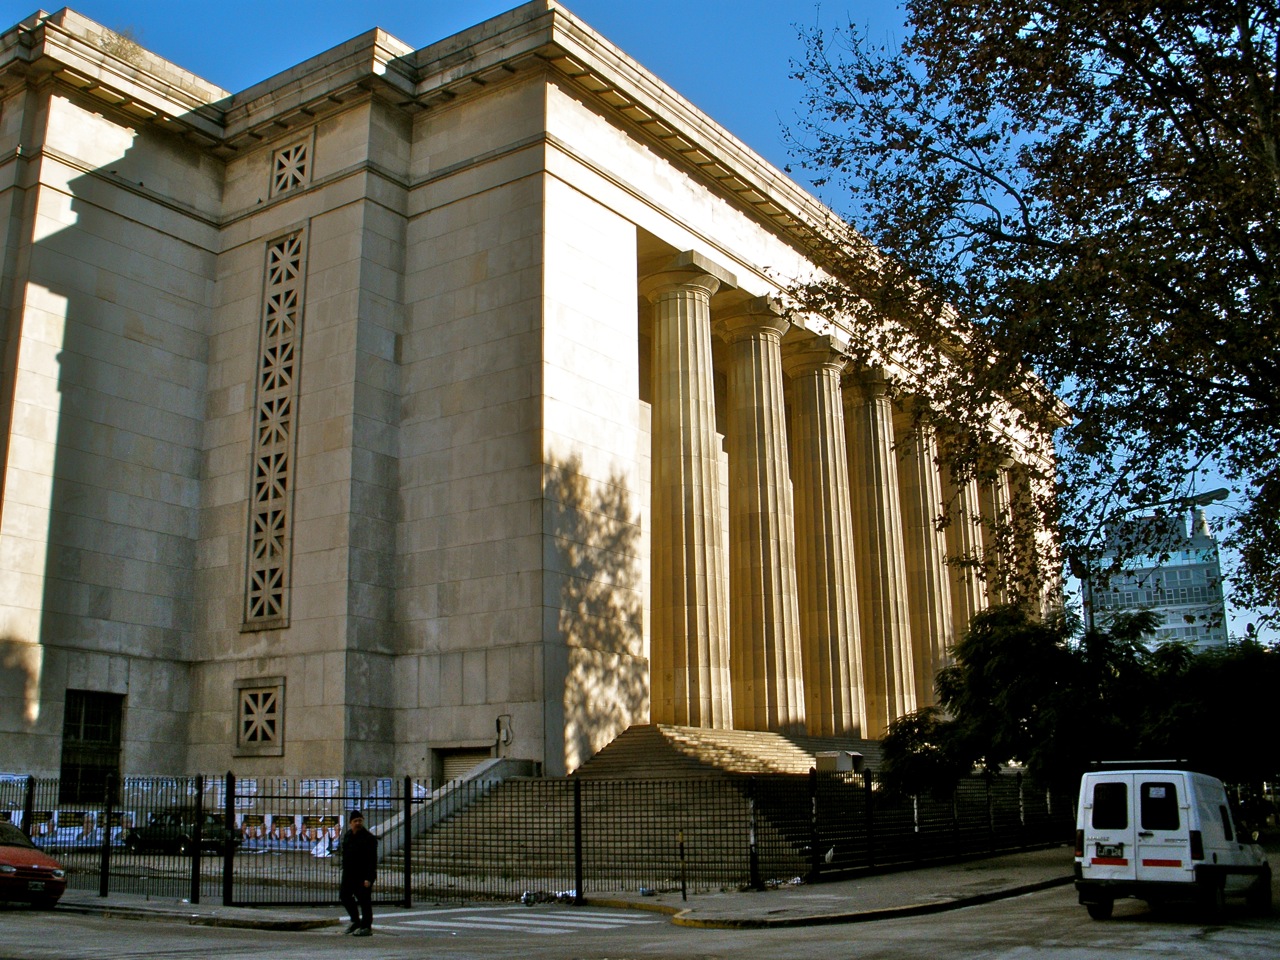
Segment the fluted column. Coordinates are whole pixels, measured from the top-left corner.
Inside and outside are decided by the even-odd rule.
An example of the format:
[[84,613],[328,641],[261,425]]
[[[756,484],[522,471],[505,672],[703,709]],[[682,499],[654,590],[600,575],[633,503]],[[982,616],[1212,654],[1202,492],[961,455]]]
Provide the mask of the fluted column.
[[894,446],[891,404],[883,376],[876,371],[850,376],[845,396],[851,486],[854,505],[855,559],[858,586],[868,718],[868,737],[882,737],[891,721],[916,709],[916,701],[896,456]]
[[1012,489],[1010,468],[1013,461],[1006,461],[995,468],[992,474],[984,479],[979,486],[981,511],[983,516],[982,533],[984,562],[987,573],[987,592],[991,603],[1005,603],[1012,599],[1008,583],[1015,575],[1010,565],[1016,561],[1013,556],[1011,521]]
[[718,728],[732,727],[728,634],[723,618],[723,573],[718,443],[715,426],[710,298],[730,275],[698,255],[685,252],[643,281],[640,290],[653,303],[652,540],[651,718],[654,722]]
[[895,421],[901,489],[906,567],[909,585],[909,602],[917,705],[923,707],[936,703],[934,684],[937,673],[947,663],[949,647],[954,643],[952,600],[946,559],[947,553],[945,533],[937,526],[945,508],[937,460],[938,451],[935,433],[929,422],[902,414]]
[[866,711],[854,559],[854,544],[843,405],[839,378],[846,361],[827,336],[784,347],[783,366],[791,381],[792,469],[796,515],[797,568],[807,729],[811,735],[860,737],[864,735]]
[[949,521],[945,530],[950,577],[954,627],[957,638],[965,633],[974,616],[988,605],[983,573],[981,568],[982,560],[981,522],[977,481],[973,477],[961,481],[948,469],[943,474],[943,494],[948,507]]
[[789,472],[781,359],[781,335],[789,325],[765,298],[756,298],[715,321],[715,328],[728,344],[728,408],[726,422],[729,463],[730,659],[734,725],[737,729],[803,732],[805,720],[796,577],[793,500]]

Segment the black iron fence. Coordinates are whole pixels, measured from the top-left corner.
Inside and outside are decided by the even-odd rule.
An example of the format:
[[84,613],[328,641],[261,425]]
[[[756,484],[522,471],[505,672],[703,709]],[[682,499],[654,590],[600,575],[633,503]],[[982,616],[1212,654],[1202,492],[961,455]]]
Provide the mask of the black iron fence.
[[871,773],[811,773],[807,775],[604,781],[561,778],[475,779],[436,785],[412,778],[242,778],[222,776],[126,778],[96,805],[59,805],[57,781],[22,777],[0,778],[0,819],[10,819],[62,862],[73,887],[235,905],[336,903],[341,838],[349,810],[359,807],[380,842],[379,901],[402,904],[469,899],[582,898],[643,890],[697,892],[848,876],[853,873],[1068,841],[1074,824],[1070,801],[1032,789],[1018,775],[964,780],[950,798],[889,798],[876,788]]

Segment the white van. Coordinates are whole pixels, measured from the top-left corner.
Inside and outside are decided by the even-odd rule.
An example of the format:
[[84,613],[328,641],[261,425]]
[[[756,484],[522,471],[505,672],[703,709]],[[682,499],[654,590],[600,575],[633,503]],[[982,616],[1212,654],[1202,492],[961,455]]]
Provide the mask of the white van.
[[1203,905],[1214,920],[1220,917],[1225,896],[1244,895],[1250,908],[1265,913],[1271,906],[1271,871],[1262,848],[1238,831],[1222,781],[1203,774],[1173,769],[1106,769],[1082,775],[1075,845],[1075,883],[1080,901],[1096,921],[1110,918],[1115,898],[1134,897],[1154,904],[1169,901],[1193,901]]

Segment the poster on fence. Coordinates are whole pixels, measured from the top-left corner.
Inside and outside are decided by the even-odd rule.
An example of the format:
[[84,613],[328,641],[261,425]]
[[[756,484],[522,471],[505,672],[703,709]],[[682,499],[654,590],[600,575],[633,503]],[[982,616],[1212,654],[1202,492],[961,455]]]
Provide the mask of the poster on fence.
[[56,825],[47,844],[61,850],[73,850],[79,848],[99,848],[102,843],[102,834],[97,822],[97,815],[94,811],[71,810],[58,810]]
[[363,807],[367,810],[387,810],[392,808],[394,796],[393,780],[389,778],[380,778],[374,781],[372,789],[364,796]]
[[0,809],[21,810],[23,803],[23,799],[27,791],[28,777],[5,773],[0,773]]
[[56,826],[55,811],[32,811],[30,824],[26,825],[26,831],[31,840],[38,846],[43,847],[51,845]]
[[254,778],[238,779],[235,786],[235,807],[239,809],[250,808],[256,805],[259,787],[258,780]]
[[267,827],[265,815],[256,813],[242,813],[236,815],[236,825],[242,833],[242,839],[241,853],[261,853],[267,851]]
[[340,799],[342,794],[341,789],[341,781],[337,778],[317,778],[315,779],[301,779],[299,786],[301,795],[306,798],[323,799]]
[[311,854],[318,858],[327,858],[335,855],[341,838],[342,820],[341,816],[325,815],[303,815],[302,820],[302,836]]

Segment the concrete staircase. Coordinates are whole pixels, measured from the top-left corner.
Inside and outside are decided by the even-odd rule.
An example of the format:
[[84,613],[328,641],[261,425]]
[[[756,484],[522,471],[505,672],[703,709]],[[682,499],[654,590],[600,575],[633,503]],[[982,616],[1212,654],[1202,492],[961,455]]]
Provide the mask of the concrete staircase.
[[[746,783],[751,776],[808,773],[818,752],[840,750],[862,753],[868,766],[879,760],[878,743],[801,737],[754,731],[714,730],[651,724],[631,727],[565,780],[517,777],[456,785],[449,793],[449,806],[414,818],[415,834],[409,868],[439,888],[454,878],[492,877],[496,886],[503,882],[533,890],[571,887],[574,871],[574,779],[582,780],[582,825],[584,856],[594,890],[613,881],[618,888],[669,883],[678,872],[680,837],[686,846],[684,867],[691,882],[719,883],[724,876],[746,877],[751,820]],[[807,866],[803,837],[791,823],[772,823],[771,808],[806,806],[804,798],[787,790],[779,798],[765,791],[757,801],[756,838],[762,877],[788,877],[803,873]],[[384,870],[403,870],[403,856],[396,851],[384,861]]]
[[846,751],[861,754],[865,765],[874,769],[880,758],[879,742],[873,741],[795,736],[762,731],[718,730],[657,724],[631,726],[575,772],[574,776],[586,779],[677,779],[722,776],[747,776],[782,773],[805,774],[816,765],[816,755],[821,752]]

